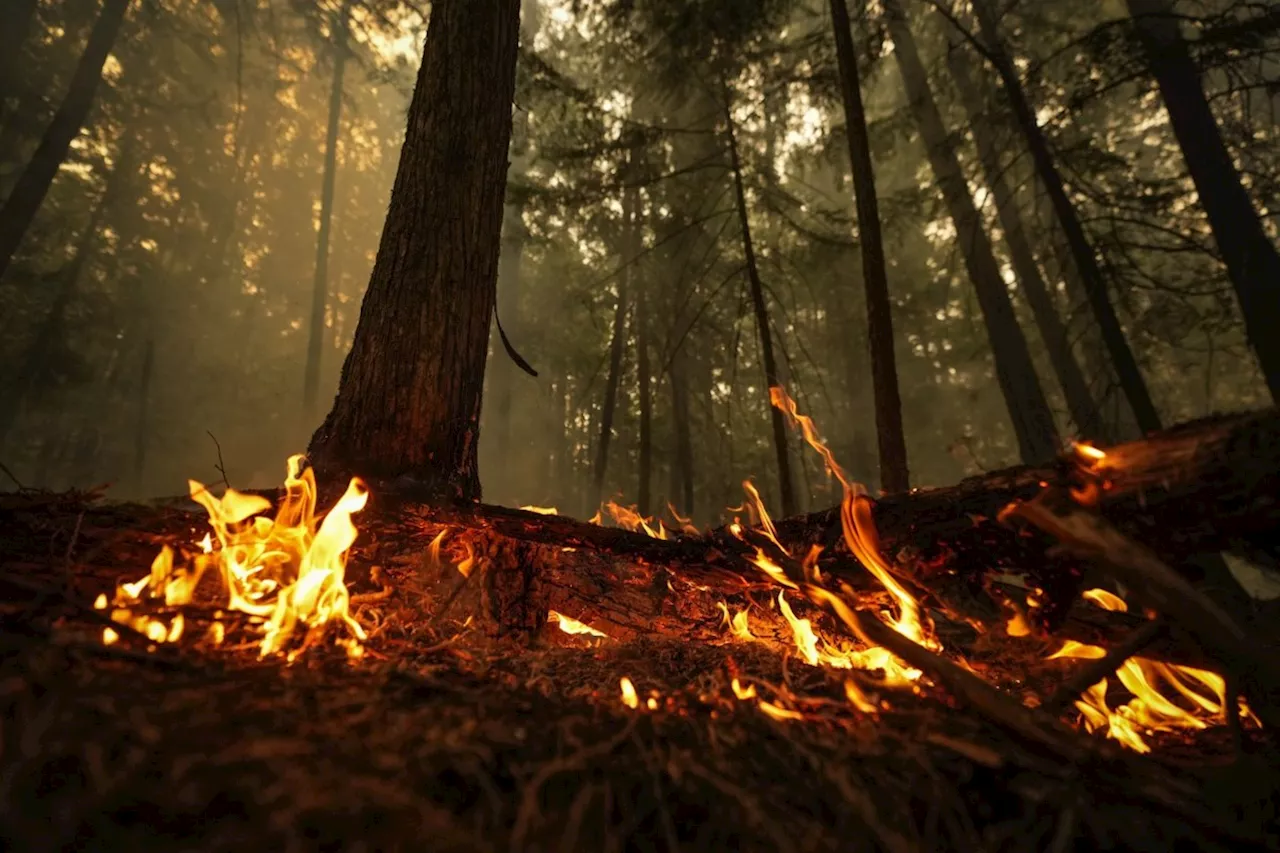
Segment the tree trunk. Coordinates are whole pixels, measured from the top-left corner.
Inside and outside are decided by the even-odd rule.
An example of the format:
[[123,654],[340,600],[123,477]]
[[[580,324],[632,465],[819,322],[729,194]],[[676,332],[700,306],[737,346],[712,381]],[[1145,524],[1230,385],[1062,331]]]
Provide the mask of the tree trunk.
[[[637,375],[639,391],[638,506],[641,515],[648,516],[652,514],[652,382],[650,358],[649,329],[650,321],[647,296],[642,287],[636,299]],[[638,229],[638,223],[633,222],[632,229]]]
[[335,14],[333,24],[333,74],[330,94],[316,253],[309,334],[304,375],[303,397],[304,413],[309,414],[313,411],[319,386],[320,365],[325,335],[325,318],[328,294],[328,273],[331,225],[334,202],[338,143],[342,106],[344,73],[348,55],[347,38],[351,0],[344,0],[343,4]]
[[[873,166],[850,22],[845,0],[831,0],[830,5],[835,37],[856,207],[858,232],[866,298],[869,347],[875,404],[881,488],[888,492],[906,491],[909,487],[909,472],[897,371],[891,307]],[[860,384],[850,377],[850,388]]]
[[4,123],[9,107],[9,102],[17,98],[22,88],[23,47],[35,22],[38,0],[6,0],[0,7],[0,126]]
[[309,456],[319,472],[334,475],[357,472],[371,478],[400,478],[424,493],[475,501],[481,492],[477,468],[477,440],[487,345],[494,302],[519,32],[519,0],[474,3],[467,0],[438,0],[433,6],[422,63],[409,110],[408,127],[377,258],[332,411],[310,442]]
[[1165,105],[1170,122],[1233,285],[1244,320],[1247,337],[1255,353],[1274,401],[1280,400],[1280,253],[1267,235],[1225,143],[1216,120],[1205,97],[1200,74],[1182,38],[1171,4],[1165,0],[1127,0],[1128,8]]
[[670,500],[679,502],[679,510],[691,518],[695,510],[693,480],[693,453],[691,431],[689,422],[690,414],[688,380],[686,375],[685,360],[678,352],[672,359],[669,374],[672,403],[672,414],[674,434],[674,456],[670,470],[671,474],[669,488]]
[[986,50],[1000,77],[1018,125],[1025,137],[1039,178],[1047,192],[1070,248],[1074,265],[1084,284],[1091,308],[1116,371],[1122,389],[1134,413],[1139,428],[1145,432],[1160,429],[1159,415],[1115,311],[1102,272],[1074,205],[1069,198],[1045,136],[1026,97],[1014,65],[999,39],[996,19],[986,0],[976,0],[973,4]]
[[1066,328],[1054,305],[1052,296],[1037,265],[1015,196],[1004,176],[999,147],[973,76],[964,45],[953,45],[948,52],[948,65],[957,84],[975,141],[987,185],[991,190],[1013,266],[1044,342],[1056,375],[1063,389],[1068,408],[1077,430],[1081,436],[1109,442],[1115,439],[1104,424],[1083,373],[1072,351]]
[[150,441],[150,422],[151,386],[154,358],[154,339],[148,338],[144,346],[141,365],[136,405],[134,460],[133,470],[134,488],[141,490],[143,486],[147,451]]
[[[736,202],[749,287],[759,336],[766,383],[769,388],[779,387],[779,377],[764,291],[757,264],[748,215],[743,178],[730,99],[727,85],[723,85],[723,115],[726,122]],[[777,407],[769,406],[778,467],[780,504],[785,515],[794,514],[796,505],[786,438],[786,428],[783,414]]]
[[74,73],[67,93],[31,159],[21,174],[0,210],[0,280],[4,276],[21,242],[31,225],[56,175],[67,156],[72,142],[80,132],[93,104],[106,59],[114,46],[131,0],[105,0]]
[[885,8],[896,57],[933,171],[956,228],[958,244],[980,304],[991,345],[997,380],[1005,400],[1023,461],[1029,464],[1051,458],[1058,450],[1059,440],[1050,409],[1032,363],[1030,353],[989,240],[968,189],[968,185],[931,92],[926,70],[920,59],[899,0],[887,0]]

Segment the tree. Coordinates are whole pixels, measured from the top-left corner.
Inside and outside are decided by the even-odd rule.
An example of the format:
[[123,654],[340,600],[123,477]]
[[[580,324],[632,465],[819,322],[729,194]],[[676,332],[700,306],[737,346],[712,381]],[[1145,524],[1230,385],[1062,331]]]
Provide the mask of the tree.
[[909,487],[909,475],[896,362],[891,306],[874,171],[846,0],[830,0],[845,121],[845,131],[851,164],[866,301],[869,346],[875,403],[881,488],[889,492],[906,491]]
[[1243,315],[1248,341],[1255,353],[1273,399],[1280,403],[1280,253],[1266,233],[1232,159],[1204,93],[1199,71],[1179,31],[1179,22],[1167,0],[1126,0],[1151,72],[1156,80],[1172,128],[1224,262]]
[[326,304],[328,296],[328,269],[330,250],[330,234],[334,202],[338,139],[341,119],[344,75],[349,51],[347,45],[350,9],[353,0],[344,0],[342,6],[335,12],[333,20],[333,74],[330,94],[316,251],[310,323],[304,377],[303,402],[305,411],[309,413],[314,405],[319,383],[321,355],[325,329]]
[[436,496],[478,501],[481,491],[477,468],[477,441],[488,336],[494,305],[520,22],[520,0],[441,0],[433,4],[423,57],[408,114],[407,131],[379,249],[333,409],[312,438],[308,454],[319,472],[332,474],[357,472],[371,478],[404,478],[418,490]]
[[116,42],[130,4],[130,0],[105,0],[73,75],[67,93],[31,159],[19,177],[0,210],[0,279],[4,276],[18,247],[31,225],[76,136],[80,133],[94,101],[106,60]]
[[977,148],[985,180],[991,191],[1014,271],[1046,346],[1051,364],[1062,388],[1072,420],[1082,436],[1108,441],[1114,437],[1100,419],[1099,412],[1079,364],[1074,356],[1065,326],[1054,305],[1052,296],[1038,267],[1015,195],[1006,178],[1000,159],[1000,148],[975,80],[963,45],[953,45],[947,55],[949,68],[957,86]]
[[1055,163],[1050,147],[1026,96],[1011,57],[1000,42],[997,19],[987,0],[974,0],[973,8],[979,24],[981,39],[977,44],[998,73],[1018,126],[1025,138],[1039,179],[1043,185],[1064,233],[1076,271],[1083,280],[1089,303],[1116,371],[1120,384],[1140,429],[1150,431],[1161,429],[1161,420],[1138,364],[1119,321],[1097,258]]
[[929,82],[899,0],[887,0],[885,8],[894,51],[931,166],[955,226],[959,247],[978,298],[991,346],[997,381],[1001,389],[1023,461],[1031,464],[1052,457],[1058,450],[1059,441],[1050,410],[988,237],[981,223],[962,170],[929,87]]

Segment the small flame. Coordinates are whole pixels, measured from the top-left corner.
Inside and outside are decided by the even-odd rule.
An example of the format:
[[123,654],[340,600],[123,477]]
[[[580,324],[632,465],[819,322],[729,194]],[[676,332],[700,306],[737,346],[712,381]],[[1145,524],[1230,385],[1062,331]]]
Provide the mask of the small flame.
[[456,567],[459,573],[465,578],[469,578],[474,568],[476,562],[476,558],[470,542],[465,542],[464,545],[466,551],[466,555],[464,559],[458,563]]
[[744,701],[752,699],[757,697],[757,692],[755,687],[752,683],[744,687],[738,678],[734,677],[731,682],[731,687],[737,699]]
[[1106,452],[1094,446],[1088,442],[1074,442],[1074,449],[1077,454],[1089,463],[1095,463],[1100,462],[1106,458]]
[[623,676],[620,680],[620,686],[623,703],[628,707],[634,709],[638,708],[639,704],[639,699],[635,688],[629,677]]
[[548,622],[557,622],[564,633],[572,635],[584,635],[602,638],[607,638],[606,634],[579,621],[563,615],[556,611],[552,610],[548,612]]
[[103,628],[102,639],[103,645],[109,646],[115,643],[119,640],[119,634],[113,629],[109,627]]
[[[603,507],[620,527],[632,532],[642,532],[649,537],[664,540],[669,538],[667,529],[659,519],[654,526],[654,519],[643,516],[637,511],[636,507],[624,507],[609,499]],[[600,513],[598,511],[592,522],[599,524]]]
[[804,720],[804,715],[797,711],[784,708],[764,700],[759,700],[758,707],[768,716],[776,720]]
[[844,686],[846,696],[851,705],[856,709],[864,713],[873,714],[878,710],[876,706],[859,686],[851,679],[845,679]]
[[[1127,659],[1116,672],[1116,678],[1134,698],[1113,710],[1108,702],[1108,678],[1091,686],[1075,704],[1082,716],[1084,726],[1089,732],[1104,731],[1108,737],[1137,752],[1145,753],[1151,750],[1144,736],[1156,733],[1188,729],[1198,730],[1225,723],[1227,702],[1239,699],[1227,696],[1225,679],[1216,673],[1192,667],[1162,663],[1139,657]],[[1048,658],[1098,659],[1106,654],[1100,647],[1069,640]],[[1122,612],[1128,611],[1126,601],[1103,589],[1092,589],[1082,593],[1083,597],[1104,609]],[[1258,724],[1258,720],[1241,701],[1240,708],[1241,719]],[[1189,709],[1175,703],[1160,689],[1162,685],[1182,698]]]
[[558,509],[555,507],[548,507],[533,505],[526,505],[519,507],[522,510],[538,514],[547,515],[558,515]]
[[[229,489],[218,499],[201,483],[189,480],[190,497],[205,508],[213,531],[200,542],[201,551],[189,566],[175,567],[173,549],[165,545],[154,560],[148,577],[118,586],[115,603],[119,608],[139,603],[144,595],[163,599],[168,606],[188,605],[204,572],[213,567],[221,577],[230,609],[266,619],[260,651],[263,656],[283,651],[300,628],[311,630],[331,623],[344,625],[355,640],[365,639],[365,631],[349,614],[349,595],[344,582],[347,555],[358,534],[350,516],[365,507],[369,493],[360,479],[352,479],[344,495],[325,517],[315,517],[316,488],[312,470],[302,467],[302,455],[289,458],[284,495],[274,519],[261,515],[272,506],[265,498]],[[135,626],[153,640],[172,642],[182,635],[182,623],[177,619],[168,627],[155,621]]]
[[1006,624],[1006,634],[1011,637],[1023,637],[1028,636],[1032,633],[1031,628],[1022,612],[1015,612],[1009,619]]

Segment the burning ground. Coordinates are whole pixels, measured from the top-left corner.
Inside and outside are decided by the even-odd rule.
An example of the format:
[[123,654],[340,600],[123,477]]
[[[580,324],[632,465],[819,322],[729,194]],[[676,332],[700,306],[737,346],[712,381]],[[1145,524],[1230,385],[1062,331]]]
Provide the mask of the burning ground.
[[[112,506],[89,495],[14,494],[0,498],[4,599],[0,821],[10,849],[168,849],[722,850],[1170,849],[1179,842],[1201,849],[1265,849],[1276,842],[1269,707],[1229,709],[1225,679],[1210,667],[1133,656],[1071,694],[1063,687],[1108,649],[1051,637],[1040,629],[1036,588],[990,619],[958,618],[956,601],[890,562],[873,519],[875,506],[849,483],[835,540],[819,551],[780,531],[750,488],[738,522],[719,532],[678,534],[613,504],[605,527],[531,511],[426,507],[353,484],[340,496],[319,495],[299,460],[292,460],[283,494],[267,498],[190,486],[195,505]],[[1101,591],[1074,605],[1104,615],[1127,604]],[[1076,451],[1088,471],[1106,456]],[[1067,513],[1062,536],[1085,536]]]

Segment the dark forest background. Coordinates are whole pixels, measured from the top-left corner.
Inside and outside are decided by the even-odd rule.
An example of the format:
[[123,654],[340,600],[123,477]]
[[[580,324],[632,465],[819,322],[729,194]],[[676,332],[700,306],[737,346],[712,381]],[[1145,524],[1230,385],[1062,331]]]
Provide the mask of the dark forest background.
[[[94,74],[82,73],[110,0],[5,0],[0,5],[0,198],[11,226],[27,174],[81,99],[88,111],[0,277],[0,460],[21,484],[58,489],[111,483],[113,497],[180,494],[187,477],[215,481],[219,455],[233,486],[271,487],[329,408],[379,241],[429,5],[385,0],[136,0]],[[1280,310],[1276,217],[1280,214],[1280,10],[1248,0],[1082,0],[1073,3],[850,0],[851,32],[874,167],[911,485],[938,485],[1026,458],[1040,394],[1055,423],[1039,437],[1134,438],[1144,425],[1096,304],[1107,301],[1162,423],[1271,404],[1280,364],[1269,364],[1266,317]],[[779,457],[772,428],[760,322],[764,318],[776,373],[857,480],[879,484],[861,232],[857,227],[836,41],[826,0],[660,3],[637,0],[526,0],[497,301],[505,332],[540,376],[522,374],[498,344],[487,369],[480,451],[485,500],[591,515],[602,497],[711,520],[741,499],[741,480],[753,477],[770,506],[780,505]],[[786,450],[797,510],[838,502],[839,492],[792,432]],[[1046,156],[1085,239],[1085,259],[1045,181]],[[1268,251],[1241,252],[1238,240],[1261,229]],[[1206,204],[1195,182],[1204,186],[1239,188]],[[1180,134],[1170,125],[1168,103],[1187,105]],[[1207,156],[1202,139],[1222,140],[1228,158]],[[1004,293],[1015,323],[991,321]]]

